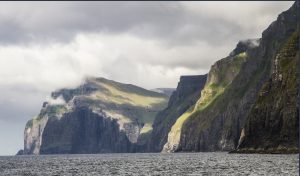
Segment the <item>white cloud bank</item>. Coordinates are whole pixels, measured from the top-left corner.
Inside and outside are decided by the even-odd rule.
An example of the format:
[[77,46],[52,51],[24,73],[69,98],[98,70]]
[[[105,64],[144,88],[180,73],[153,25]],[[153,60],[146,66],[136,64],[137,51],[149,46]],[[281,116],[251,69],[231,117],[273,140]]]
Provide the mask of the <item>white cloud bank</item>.
[[52,96],[48,96],[47,95],[46,100],[49,104],[50,105],[62,105],[66,104],[66,103],[62,96],[60,96],[56,98],[50,97]]
[[[40,91],[52,91],[58,88],[75,86],[79,84],[85,76],[99,76],[140,85],[147,88],[164,87],[174,87],[176,84],[180,75],[185,74],[201,74],[206,73],[210,65],[213,61],[221,58],[222,54],[215,53],[215,48],[201,42],[189,47],[185,46],[177,46],[169,48],[154,40],[146,40],[130,35],[125,34],[112,36],[99,33],[100,34],[79,34],[71,43],[57,43],[46,45],[13,46],[9,45],[0,47],[0,85],[17,85],[24,84]],[[217,53],[227,53],[229,47],[220,47]]]

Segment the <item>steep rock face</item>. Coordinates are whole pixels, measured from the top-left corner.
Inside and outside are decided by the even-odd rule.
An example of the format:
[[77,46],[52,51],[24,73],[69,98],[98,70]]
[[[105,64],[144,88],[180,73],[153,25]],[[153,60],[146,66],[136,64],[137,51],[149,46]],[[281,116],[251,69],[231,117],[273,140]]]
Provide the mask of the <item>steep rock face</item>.
[[[240,66],[239,72],[233,77],[227,77],[233,79],[227,84],[222,84],[223,78],[216,82],[217,90],[215,91],[204,88],[201,98],[197,103],[193,111],[189,112],[189,114],[178,119],[174,126],[174,131],[179,131],[180,137],[176,136],[178,141],[170,145],[177,146],[171,151],[214,151],[218,150],[225,151],[229,151],[235,149],[238,143],[245,120],[259,95],[258,93],[262,86],[269,78],[272,72],[272,64],[278,51],[283,44],[295,31],[297,27],[299,6],[297,2],[287,11],[282,13],[263,33],[258,46],[253,48],[251,45],[245,52],[245,61]],[[243,131],[247,134],[247,129]],[[226,68],[226,72],[230,71]],[[231,53],[230,57],[233,57]],[[234,51],[239,51],[235,49]]]
[[24,150],[22,149],[20,150],[15,154],[18,155],[24,155]]
[[65,153],[102,153],[125,152],[132,152],[133,146],[132,144],[126,135],[125,132],[120,130],[116,119],[109,118],[104,114],[99,113],[95,113],[86,107],[78,107],[73,112],[65,113],[61,119],[57,118],[50,118],[45,127],[44,132],[42,136],[43,141],[40,150],[40,154]]
[[55,100],[56,104],[49,102],[45,102],[39,115],[27,123],[24,134],[24,154],[42,154],[65,153],[89,153],[112,152],[135,152],[138,148],[138,140],[139,136],[149,132],[155,117],[157,113],[165,107],[168,100],[167,96],[162,94],[146,90],[130,84],[124,84],[101,78],[89,78],[80,87],[73,89],[63,89],[52,93],[52,98]]
[[[241,67],[246,61],[247,55],[246,50],[251,49],[253,46],[244,47],[246,44],[242,40],[237,46],[235,50],[240,52],[238,54],[236,51],[235,55],[231,55],[227,57],[216,62],[211,68],[208,74],[207,80],[205,86],[201,92],[201,96],[194,105],[180,116],[172,127],[168,135],[168,142],[164,146],[163,151],[167,152],[171,152],[178,151],[180,148],[179,144],[180,144],[182,136],[182,132],[184,123],[195,114],[200,112],[205,109],[213,103],[219,96],[223,94],[226,88],[231,84],[233,79],[239,74]],[[198,121],[194,124],[191,123],[190,130],[198,130],[199,127],[193,125],[198,125]],[[255,43],[260,42],[257,40],[251,40]],[[217,126],[213,129],[216,130],[221,127]],[[214,133],[207,133],[208,136]],[[216,110],[211,113],[217,113]],[[201,123],[202,126],[207,124]],[[239,44],[243,42],[243,45]],[[209,121],[204,123],[210,123]],[[197,134],[191,134],[191,136]],[[243,46],[243,48],[238,47]]]
[[243,133],[240,138],[239,144],[236,152],[245,153],[298,153],[299,137],[299,106],[298,102],[299,96],[299,75],[298,71],[299,57],[299,28],[280,48],[273,61],[273,66],[271,78],[265,83],[259,92],[259,96],[252,109],[249,115],[244,128]]
[[31,120],[27,122],[24,132],[24,154],[39,154],[42,140],[42,136],[44,129],[45,126],[48,120],[48,116],[46,116],[42,118],[32,119]]
[[204,86],[206,81],[207,75],[199,75],[195,76],[181,76],[180,80],[176,89],[172,94],[169,100],[168,107],[162,111],[158,113],[155,119],[153,126],[153,131],[148,145],[149,151],[154,152],[160,152],[167,140],[167,135],[170,130],[172,126],[180,115],[181,115],[188,109],[195,104],[195,102],[200,98],[200,93]]

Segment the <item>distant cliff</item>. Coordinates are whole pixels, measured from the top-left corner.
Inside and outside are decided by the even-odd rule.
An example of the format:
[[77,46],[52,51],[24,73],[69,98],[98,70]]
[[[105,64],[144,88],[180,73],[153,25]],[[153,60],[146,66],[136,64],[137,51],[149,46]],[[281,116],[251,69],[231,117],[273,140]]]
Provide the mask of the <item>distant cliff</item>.
[[44,154],[67,153],[92,153],[115,152],[135,152],[138,148],[138,137],[152,131],[152,124],[157,113],[159,111],[166,107],[168,99],[166,95],[146,90],[130,84],[124,84],[101,78],[88,78],[86,82],[77,88],[73,89],[62,89],[52,93],[53,102],[45,102],[39,115],[27,123],[24,134],[24,154]]
[[151,89],[151,91],[152,91],[164,94],[170,96],[171,96],[174,91],[175,91],[175,88],[154,88],[156,89]]
[[180,115],[181,115],[188,109],[195,104],[195,103],[200,96],[200,92],[204,86],[206,81],[207,75],[198,75],[196,76],[181,76],[178,85],[176,89],[172,94],[169,101],[167,108],[157,114],[153,126],[153,130],[148,146],[148,150],[152,152],[159,152],[162,150],[163,146],[167,141],[167,136],[172,126]]

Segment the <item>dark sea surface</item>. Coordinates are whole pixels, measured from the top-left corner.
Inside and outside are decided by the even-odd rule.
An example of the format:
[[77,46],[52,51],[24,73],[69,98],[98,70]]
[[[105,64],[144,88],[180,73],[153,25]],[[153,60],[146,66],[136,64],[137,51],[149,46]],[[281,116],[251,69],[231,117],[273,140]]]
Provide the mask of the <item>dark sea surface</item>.
[[298,163],[299,159],[298,155],[282,155],[238,154],[216,153],[178,153],[172,154],[149,153],[145,154],[93,154],[71,155],[52,155],[30,156],[0,156],[0,175],[8,175],[15,176],[24,175],[28,176],[35,175],[39,176],[56,175],[130,175],[207,175],[272,175],[276,176],[285,175],[299,175],[299,170]]

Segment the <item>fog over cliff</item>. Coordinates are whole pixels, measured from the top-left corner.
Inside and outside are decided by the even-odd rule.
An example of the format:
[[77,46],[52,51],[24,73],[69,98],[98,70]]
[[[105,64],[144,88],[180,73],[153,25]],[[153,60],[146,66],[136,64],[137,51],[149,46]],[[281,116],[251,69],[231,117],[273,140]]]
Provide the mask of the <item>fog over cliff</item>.
[[87,76],[99,76],[125,83],[129,83],[150,89],[160,87],[176,87],[180,75],[199,74],[207,73],[211,65],[217,60],[227,55],[240,39],[261,38],[261,33],[270,23],[276,19],[279,13],[289,8],[293,2],[0,2],[0,9],[0,102],[0,155],[6,155],[15,154],[23,145],[23,135],[24,125],[27,120],[38,114],[43,101],[47,99],[51,91],[64,87],[75,87]]

